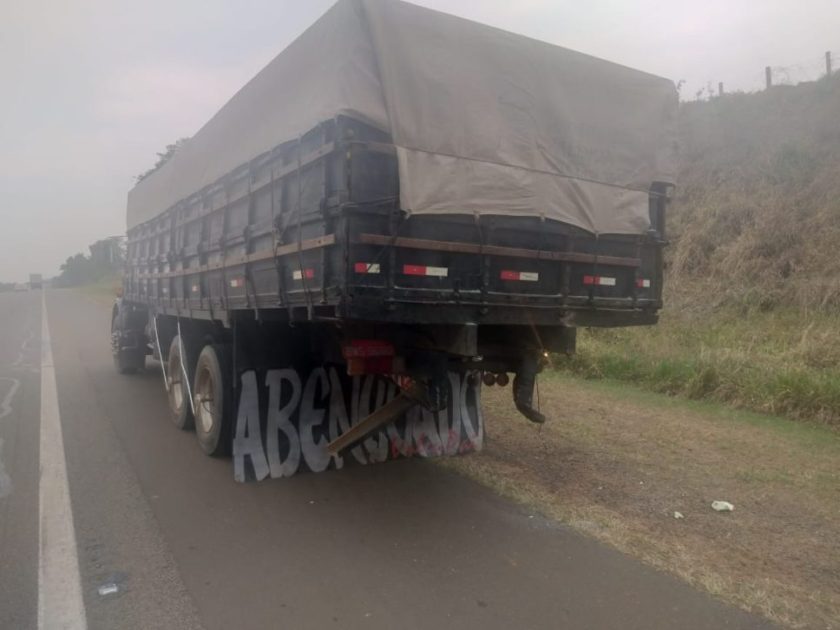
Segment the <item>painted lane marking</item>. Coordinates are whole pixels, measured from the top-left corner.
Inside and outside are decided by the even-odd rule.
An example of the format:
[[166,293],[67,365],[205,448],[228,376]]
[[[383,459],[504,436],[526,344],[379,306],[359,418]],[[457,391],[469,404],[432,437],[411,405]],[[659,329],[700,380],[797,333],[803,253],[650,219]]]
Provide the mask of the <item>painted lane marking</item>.
[[21,346],[22,351],[26,351],[29,350],[28,343],[34,339],[34,332],[30,330],[27,335],[27,336],[23,342],[22,347]]
[[77,549],[67,475],[65,455],[48,321],[45,291],[42,296],[41,367],[41,389],[39,522],[38,630],[85,630],[87,626],[81,586]]
[[2,450],[4,442],[0,438],[0,500],[8,496],[12,493],[13,485],[10,477],[5,470],[2,460]]
[[16,370],[28,370],[35,373],[39,372],[39,369],[25,362],[27,352],[30,351],[29,344],[34,338],[34,332],[29,331],[26,338],[24,340],[17,357],[11,365],[12,368]]
[[[9,377],[0,377],[0,381],[6,381],[12,384],[0,403],[0,419],[9,415],[13,410],[11,402],[20,385],[20,380]],[[3,440],[0,438],[0,499],[4,498],[10,495],[13,487],[11,478],[6,471],[2,459],[2,454]]]
[[17,379],[9,377],[0,377],[0,381],[6,381],[11,383],[10,388],[0,403],[0,419],[4,418],[12,412],[11,402],[20,385],[20,381]]

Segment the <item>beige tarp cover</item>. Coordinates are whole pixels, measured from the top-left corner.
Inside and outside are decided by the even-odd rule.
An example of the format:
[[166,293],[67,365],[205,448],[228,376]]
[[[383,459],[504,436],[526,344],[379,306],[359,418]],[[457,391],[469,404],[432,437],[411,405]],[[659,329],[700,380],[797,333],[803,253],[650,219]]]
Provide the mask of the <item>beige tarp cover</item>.
[[395,0],[341,0],[238,92],[168,163],[137,185],[128,197],[128,228],[151,219],[227,173],[340,113],[353,116],[390,132],[398,152],[401,208],[416,214],[482,214],[543,216],[598,233],[639,234],[649,229],[648,190],[653,181],[674,182],[677,94],[671,81],[562,48]]

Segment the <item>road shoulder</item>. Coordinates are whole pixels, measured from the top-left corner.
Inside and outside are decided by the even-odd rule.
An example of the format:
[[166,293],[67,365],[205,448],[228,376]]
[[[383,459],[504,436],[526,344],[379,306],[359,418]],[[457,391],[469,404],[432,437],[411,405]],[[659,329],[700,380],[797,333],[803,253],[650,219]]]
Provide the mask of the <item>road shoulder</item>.
[[[443,462],[452,468],[491,487],[507,497],[531,507],[732,603],[793,627],[837,627],[840,623],[840,551],[834,542],[839,538],[840,476],[836,463],[840,457],[840,436],[828,430],[706,403],[694,403],[640,391],[624,386],[548,374],[541,382],[542,407],[552,418],[543,428],[532,426],[514,412],[506,390],[492,389],[484,393],[487,445],[482,455]],[[728,500],[737,507],[733,513],[718,513],[710,508],[713,500]]]

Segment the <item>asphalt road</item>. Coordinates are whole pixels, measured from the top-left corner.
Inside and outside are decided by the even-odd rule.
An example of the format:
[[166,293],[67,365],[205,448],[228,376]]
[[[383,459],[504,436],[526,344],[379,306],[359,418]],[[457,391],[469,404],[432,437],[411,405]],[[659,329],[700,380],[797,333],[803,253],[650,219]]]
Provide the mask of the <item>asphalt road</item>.
[[[235,483],[231,461],[204,457],[193,434],[178,431],[169,422],[160,372],[152,361],[144,374],[128,377],[114,373],[108,346],[109,308],[106,303],[72,291],[46,291],[46,303],[63,443],[77,559],[86,623],[88,628],[368,628],[644,628],[762,628],[770,626],[560,525],[527,513],[478,485],[419,459],[249,484]],[[38,590],[51,583],[38,569],[56,558],[55,542],[39,532],[59,508],[50,500],[39,511],[39,469],[40,435],[44,409],[41,372],[52,367],[43,360],[41,292],[0,293],[0,629],[38,628]],[[118,592],[102,595],[99,588],[114,583]]]

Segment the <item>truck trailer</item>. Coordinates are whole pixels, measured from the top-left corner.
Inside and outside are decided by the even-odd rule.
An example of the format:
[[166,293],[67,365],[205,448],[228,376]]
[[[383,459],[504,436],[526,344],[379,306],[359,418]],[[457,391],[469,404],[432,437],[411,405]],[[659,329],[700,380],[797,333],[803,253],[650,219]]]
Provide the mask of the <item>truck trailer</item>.
[[[674,185],[676,90],[671,81],[576,52],[396,0],[341,0],[231,98],[171,159],[129,191],[127,213],[128,246],[123,290],[112,311],[111,339],[115,366],[121,374],[142,370],[149,354],[160,361],[175,425],[195,429],[204,452],[217,456],[251,443],[249,470],[260,478],[280,460],[269,453],[264,462],[254,445],[299,455],[312,470],[379,447],[397,434],[387,427],[408,414],[468,414],[466,407],[480,407],[480,386],[510,384],[516,408],[533,423],[546,420],[534,399],[535,380],[550,354],[574,352],[576,328],[655,325],[662,302],[666,207]],[[348,417],[325,408],[327,398],[357,396],[369,378],[372,403]],[[284,408],[294,398],[308,404],[293,421],[304,453],[287,439],[278,447]],[[330,369],[297,390],[287,368],[306,373]],[[243,402],[255,383],[271,391],[252,404]],[[460,382],[473,393],[456,393]]]

